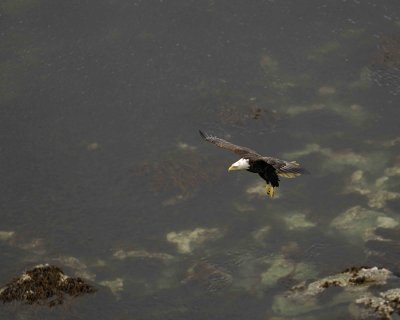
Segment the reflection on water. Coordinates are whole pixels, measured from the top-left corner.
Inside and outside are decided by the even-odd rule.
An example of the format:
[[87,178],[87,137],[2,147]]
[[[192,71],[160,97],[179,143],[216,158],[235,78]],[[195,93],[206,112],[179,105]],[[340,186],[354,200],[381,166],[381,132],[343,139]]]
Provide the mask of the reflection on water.
[[[7,284],[15,275],[44,262],[61,267],[69,275],[91,280],[98,290],[95,294],[79,297],[51,310],[43,307],[5,304],[0,308],[0,317],[10,319],[273,319],[332,319],[371,316],[361,305],[374,305],[378,299],[354,301],[361,296],[329,286],[321,295],[302,296],[302,304],[287,299],[287,295],[356,265],[390,269],[391,278],[371,293],[369,286],[360,291],[387,300],[398,286],[398,244],[400,181],[398,106],[400,53],[398,6],[388,1],[340,1],[267,1],[255,3],[205,2],[90,1],[66,5],[44,0],[6,1],[0,7],[2,18],[0,77],[2,179],[0,240],[1,256],[0,283]],[[238,159],[232,155],[204,144],[198,134],[199,128],[265,154],[302,162],[312,175],[284,181],[275,200],[264,196],[258,175],[226,172],[229,165]]]

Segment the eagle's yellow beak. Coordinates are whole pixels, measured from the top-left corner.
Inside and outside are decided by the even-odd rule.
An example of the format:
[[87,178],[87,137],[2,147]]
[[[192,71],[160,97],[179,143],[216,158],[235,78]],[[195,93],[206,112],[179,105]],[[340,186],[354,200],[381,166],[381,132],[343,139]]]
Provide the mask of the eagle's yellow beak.
[[237,170],[238,167],[235,165],[231,165],[228,169],[228,171],[233,171]]

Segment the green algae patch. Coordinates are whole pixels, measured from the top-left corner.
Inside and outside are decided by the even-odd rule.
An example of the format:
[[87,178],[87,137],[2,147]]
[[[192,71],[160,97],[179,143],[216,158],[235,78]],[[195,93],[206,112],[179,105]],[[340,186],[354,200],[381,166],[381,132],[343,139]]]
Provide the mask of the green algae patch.
[[[346,121],[354,125],[360,125],[364,123],[370,118],[365,108],[358,104],[354,104],[348,105],[329,101],[324,103],[316,103],[309,105],[296,105],[290,106],[286,108],[285,113],[290,116],[293,117],[299,116],[303,114],[309,114],[320,111],[325,111],[330,112],[337,115],[341,117]],[[325,96],[334,95],[336,91],[333,87],[321,87],[318,92],[320,96]]]
[[331,224],[332,232],[335,234],[339,233],[348,238],[349,241],[356,243],[361,241],[366,242],[369,238],[371,233],[377,228],[394,228],[399,225],[399,221],[387,215],[383,212],[369,209],[359,206],[353,206],[342,213],[332,220]]

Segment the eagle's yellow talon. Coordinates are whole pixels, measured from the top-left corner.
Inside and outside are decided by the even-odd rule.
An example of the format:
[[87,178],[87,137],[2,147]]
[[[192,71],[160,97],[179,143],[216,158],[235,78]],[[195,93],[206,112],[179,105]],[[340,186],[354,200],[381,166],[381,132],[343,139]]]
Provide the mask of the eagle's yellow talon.
[[267,195],[271,198],[273,198],[274,194],[274,187],[270,186],[271,185],[266,185],[266,191]]

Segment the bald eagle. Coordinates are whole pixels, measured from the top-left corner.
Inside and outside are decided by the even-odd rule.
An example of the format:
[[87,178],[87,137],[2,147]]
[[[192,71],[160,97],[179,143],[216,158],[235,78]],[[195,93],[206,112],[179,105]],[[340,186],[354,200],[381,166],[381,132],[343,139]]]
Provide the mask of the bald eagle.
[[238,161],[234,163],[229,167],[228,171],[245,170],[255,173],[258,173],[260,177],[266,181],[266,193],[271,199],[276,191],[273,190],[279,186],[280,177],[293,178],[308,172],[295,161],[286,161],[271,157],[263,156],[251,149],[239,146],[217,137],[209,135],[199,130],[200,135],[207,141],[214,144],[219,147],[233,152],[241,157]]

